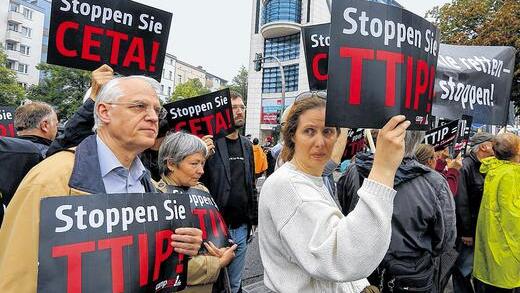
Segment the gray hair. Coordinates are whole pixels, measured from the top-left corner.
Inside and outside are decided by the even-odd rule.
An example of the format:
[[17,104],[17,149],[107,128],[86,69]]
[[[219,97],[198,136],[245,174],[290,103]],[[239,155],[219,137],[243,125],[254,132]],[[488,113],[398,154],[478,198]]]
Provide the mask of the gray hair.
[[161,91],[160,83],[154,79],[146,76],[138,75],[131,76],[115,78],[106,83],[101,89],[96,98],[94,116],[95,123],[94,128],[95,129],[102,125],[102,121],[99,119],[99,115],[97,111],[99,103],[103,103],[117,102],[121,96],[125,94],[121,88],[121,82],[126,80],[133,79],[140,79],[148,83],[154,90],[158,98]]
[[404,156],[407,157],[411,157],[415,156],[416,149],[423,140],[425,135],[425,131],[412,131],[408,130],[406,131],[405,140],[405,152]]
[[51,115],[55,113],[54,109],[48,104],[44,102],[36,101],[26,103],[18,107],[15,112],[14,119],[14,126],[17,131],[29,130],[32,129],[39,128],[39,124],[46,119],[48,119]]
[[167,164],[168,160],[177,166],[179,164],[188,156],[199,153],[206,157],[208,153],[207,147],[204,141],[195,135],[183,132],[177,132],[166,136],[159,149],[158,156],[158,162],[159,170],[161,175],[167,175],[169,171]]

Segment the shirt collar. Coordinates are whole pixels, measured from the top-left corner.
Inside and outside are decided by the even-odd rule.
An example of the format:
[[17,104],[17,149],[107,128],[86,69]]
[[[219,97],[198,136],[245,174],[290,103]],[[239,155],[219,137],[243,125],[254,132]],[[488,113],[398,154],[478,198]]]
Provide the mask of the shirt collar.
[[[104,142],[101,140],[99,136],[96,136],[98,156],[100,165],[101,177],[104,178],[108,174],[115,169],[121,168],[126,169],[120,162],[117,158]],[[140,181],[146,172],[146,169],[139,158],[140,157],[136,157],[132,163],[128,172],[130,176],[134,182]]]

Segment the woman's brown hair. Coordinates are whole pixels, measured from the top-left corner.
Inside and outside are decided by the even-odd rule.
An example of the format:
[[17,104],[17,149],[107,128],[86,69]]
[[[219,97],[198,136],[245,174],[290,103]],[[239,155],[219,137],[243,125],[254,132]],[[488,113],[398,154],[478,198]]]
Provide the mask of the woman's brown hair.
[[416,157],[418,162],[426,166],[428,166],[428,161],[434,158],[435,154],[435,151],[433,146],[426,144],[420,144],[417,148],[415,154]]
[[[313,95],[312,97],[300,99],[295,101],[290,110],[288,114],[287,119],[284,124],[282,128],[282,134],[284,143],[281,155],[284,162],[290,161],[294,157],[295,147],[294,139],[296,132],[300,116],[306,111],[313,109],[320,108],[324,108],[326,105],[326,100],[320,97]],[[336,127],[337,136],[340,130],[339,127]]]

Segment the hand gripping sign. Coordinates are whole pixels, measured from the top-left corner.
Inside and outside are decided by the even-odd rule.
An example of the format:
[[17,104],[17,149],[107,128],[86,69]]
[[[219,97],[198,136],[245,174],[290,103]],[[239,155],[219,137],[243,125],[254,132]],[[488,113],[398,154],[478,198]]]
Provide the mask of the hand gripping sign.
[[177,227],[192,227],[192,216],[190,209],[189,197],[185,193],[169,194],[148,194],[102,194],[82,196],[49,197],[41,200],[38,281],[38,292],[172,292],[181,290],[186,286],[187,270],[187,257],[174,251],[169,239]]
[[104,64],[108,64],[117,72],[125,75],[138,74],[147,75],[160,81],[165,57],[172,14],[164,11],[128,0],[111,1],[107,0],[53,0],[50,25],[48,54],[47,63],[86,70],[93,70]]
[[439,35],[437,28],[424,19],[408,11],[392,6],[360,0],[338,0],[333,2],[328,72],[327,125],[354,128],[381,128],[393,115],[404,114],[411,123],[410,130],[424,130],[428,128],[428,117],[430,113],[434,95],[435,68],[437,61]]

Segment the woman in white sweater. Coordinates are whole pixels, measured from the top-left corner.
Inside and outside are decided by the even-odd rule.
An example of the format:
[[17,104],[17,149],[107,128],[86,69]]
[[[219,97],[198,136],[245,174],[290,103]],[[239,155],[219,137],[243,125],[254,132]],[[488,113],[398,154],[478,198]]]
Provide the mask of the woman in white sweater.
[[264,283],[272,290],[279,292],[362,292],[369,284],[365,278],[374,271],[383,258],[389,246],[391,234],[391,221],[395,192],[392,188],[395,172],[403,157],[405,131],[410,124],[403,116],[394,116],[379,133],[377,149],[374,165],[369,177],[358,192],[360,199],[354,211],[344,217],[324,185],[321,175],[339,134],[339,129],[325,126],[325,100],[312,94],[302,99],[297,99],[293,105],[282,131],[285,144],[281,154],[286,163],[266,180],[262,188],[259,201],[259,235],[260,251],[264,269]]

